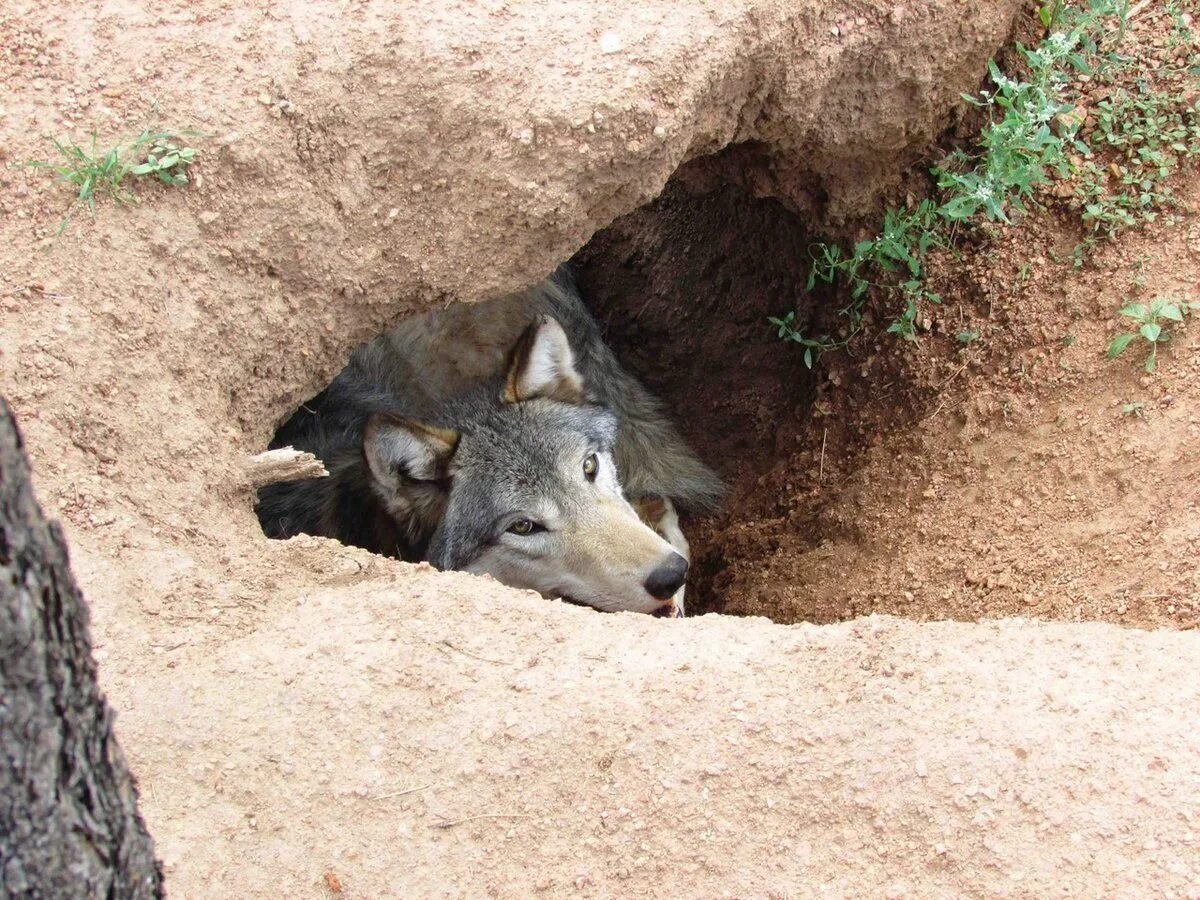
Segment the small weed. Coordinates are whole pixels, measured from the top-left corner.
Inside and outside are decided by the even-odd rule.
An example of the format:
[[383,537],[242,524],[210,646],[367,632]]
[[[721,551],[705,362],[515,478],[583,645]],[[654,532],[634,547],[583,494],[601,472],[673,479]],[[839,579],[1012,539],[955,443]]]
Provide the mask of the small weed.
[[[927,199],[913,209],[889,210],[885,215],[882,231],[876,238],[859,242],[847,257],[837,245],[821,244],[816,246],[807,286],[810,291],[818,282],[832,284],[841,274],[850,288],[851,304],[841,312],[850,318],[850,339],[860,329],[862,308],[869,288],[875,287],[899,293],[905,300],[905,311],[888,327],[888,332],[909,340],[916,340],[916,321],[922,301],[941,303],[940,297],[926,288],[924,281],[924,260],[931,248],[946,245],[946,239],[938,227],[936,205]],[[872,275],[886,280],[872,281]]]
[[1165,7],[1167,12],[1171,16],[1173,21],[1171,34],[1168,40],[1167,46],[1172,49],[1180,46],[1189,47],[1195,45],[1194,34],[1189,23],[1190,21],[1186,7],[1188,3],[1181,0],[1168,0]]
[[1134,415],[1140,418],[1144,418],[1144,407],[1145,405],[1143,401],[1132,401],[1122,405],[1121,410],[1123,415],[1127,416]]
[[783,319],[772,317],[767,320],[778,329],[778,338],[796,343],[804,347],[804,361],[807,368],[812,369],[822,352],[842,346],[838,342],[826,337],[814,338],[806,337],[800,330],[795,327],[795,312],[788,312]]
[[114,146],[103,152],[99,152],[97,133],[92,133],[89,149],[51,139],[59,157],[55,160],[28,162],[27,167],[52,170],[77,190],[77,196],[56,233],[62,235],[76,211],[82,206],[94,215],[97,196],[108,196],[120,202],[134,202],[134,197],[126,188],[127,178],[152,177],[168,185],[181,186],[189,182],[187,170],[195,160],[197,151],[180,143],[181,138],[195,133],[170,130],[156,131],[145,129],[131,141]]
[[1136,97],[1122,91],[1118,96],[1097,103],[1095,132],[1092,141],[1095,148],[1116,155],[1117,159],[1104,166],[1091,158],[1081,166],[1075,192],[1083,207],[1083,221],[1090,225],[1095,235],[1110,237],[1120,230],[1157,219],[1161,210],[1175,205],[1176,199],[1166,182],[1182,161],[1200,156],[1200,118],[1181,96],[1153,93]]
[[981,332],[978,330],[964,330],[956,333],[956,340],[963,345],[968,345],[976,341],[980,338]]
[[1144,366],[1146,373],[1152,373],[1156,370],[1158,347],[1169,340],[1170,334],[1165,323],[1182,323],[1186,314],[1191,311],[1200,310],[1200,302],[1183,303],[1170,298],[1159,298],[1148,304],[1130,304],[1121,309],[1120,314],[1129,319],[1137,326],[1137,331],[1119,334],[1108,346],[1107,357],[1114,360],[1125,351],[1133,341],[1140,337],[1146,341],[1150,347]]
[[1067,348],[1073,346],[1077,341],[1077,336],[1072,333],[1067,333],[1062,336],[1061,341],[1062,347]]

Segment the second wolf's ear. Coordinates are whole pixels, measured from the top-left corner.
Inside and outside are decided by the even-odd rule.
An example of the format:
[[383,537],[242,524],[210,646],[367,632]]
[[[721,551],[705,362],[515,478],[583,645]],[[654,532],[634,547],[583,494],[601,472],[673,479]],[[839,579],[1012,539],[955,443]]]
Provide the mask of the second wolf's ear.
[[574,355],[562,326],[553,317],[541,316],[528,327],[518,340],[509,354],[502,398],[508,404],[539,398],[544,398],[578,405],[585,401],[583,379],[576,368]]
[[450,464],[458,445],[459,435],[456,431],[440,428],[388,413],[379,413],[368,419],[364,435],[364,452],[371,474],[383,486],[394,491],[406,484],[414,482],[442,482],[450,476]]

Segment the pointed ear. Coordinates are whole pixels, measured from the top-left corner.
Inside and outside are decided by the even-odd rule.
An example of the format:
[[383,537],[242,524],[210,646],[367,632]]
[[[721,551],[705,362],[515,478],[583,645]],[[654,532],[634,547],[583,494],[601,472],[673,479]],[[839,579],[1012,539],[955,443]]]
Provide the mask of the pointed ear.
[[390,413],[379,413],[368,419],[364,435],[364,453],[372,476],[384,486],[394,491],[406,482],[438,482],[449,477],[449,467],[459,441],[459,434],[455,431],[432,426]]
[[513,403],[538,398],[545,398],[573,404],[582,404],[585,399],[582,378],[576,368],[574,356],[562,326],[553,317],[541,316],[530,325],[517,341],[509,355],[502,398],[504,402]]

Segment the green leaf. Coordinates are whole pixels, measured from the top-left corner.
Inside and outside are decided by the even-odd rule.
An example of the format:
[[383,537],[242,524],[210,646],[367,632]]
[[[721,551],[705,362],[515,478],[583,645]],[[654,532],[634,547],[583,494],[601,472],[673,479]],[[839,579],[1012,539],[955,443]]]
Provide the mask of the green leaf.
[[1130,333],[1126,333],[1118,336],[1111,342],[1108,348],[1107,355],[1107,359],[1114,359],[1124,352],[1128,346],[1134,339],[1137,335]]
[[1158,310],[1158,314],[1164,318],[1178,322],[1183,322],[1183,314],[1179,307],[1171,303],[1166,303]]
[[804,361],[807,368],[811,370],[814,364],[813,351],[811,347],[805,348],[804,357]]
[[144,175],[154,171],[155,167],[152,163],[143,163],[131,169],[130,173],[134,175]]
[[1147,341],[1154,342],[1158,341],[1161,335],[1161,325],[1151,322],[1142,325],[1139,330],[1141,334]]

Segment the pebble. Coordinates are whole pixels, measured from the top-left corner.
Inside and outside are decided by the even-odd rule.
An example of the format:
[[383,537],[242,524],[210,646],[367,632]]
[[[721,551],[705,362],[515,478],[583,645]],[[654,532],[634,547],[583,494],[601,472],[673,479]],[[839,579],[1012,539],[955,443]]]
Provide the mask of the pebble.
[[600,48],[602,53],[607,55],[620,52],[623,48],[621,40],[618,34],[610,31],[603,34],[600,38]]

